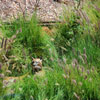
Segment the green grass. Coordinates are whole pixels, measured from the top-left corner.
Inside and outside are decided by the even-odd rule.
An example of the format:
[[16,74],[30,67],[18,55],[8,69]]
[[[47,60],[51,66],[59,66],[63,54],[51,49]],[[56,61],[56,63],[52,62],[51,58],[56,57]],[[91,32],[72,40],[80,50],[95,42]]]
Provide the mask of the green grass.
[[[14,20],[10,23],[9,24],[5,23],[1,23],[2,25],[0,28],[2,30],[4,38],[10,38],[16,34],[16,32],[20,32],[17,35],[15,40],[11,46],[12,48],[7,53],[5,52],[0,53],[0,60],[3,66],[0,72],[3,73],[8,76],[19,76],[29,72],[29,75],[22,80],[19,80],[13,84],[13,85],[6,89],[4,93],[0,99],[1,100],[33,100],[31,99],[38,100],[100,100],[100,84],[99,86],[100,80],[100,36],[99,38],[100,29],[98,28],[99,24],[96,22],[99,22],[99,15],[98,11],[95,10],[97,9],[91,8],[93,6],[92,2],[90,6],[90,10],[87,5],[91,2],[89,2],[84,6],[83,10],[88,12],[88,8],[91,12],[87,14],[90,20],[90,24],[86,23],[86,19],[83,19],[81,24],[76,21],[81,19],[81,17],[76,15],[75,13],[71,13],[71,11],[69,16],[66,16],[65,23],[56,25],[54,35],[50,37],[43,31],[41,26],[39,26],[38,21],[38,19],[36,19],[36,15],[32,15],[34,16],[29,20],[26,20],[22,17],[19,18]],[[32,75],[31,70],[31,61],[32,61],[31,57],[35,57],[35,58],[39,57],[42,56],[43,58],[43,71],[45,71],[45,75],[44,76],[40,75]],[[3,55],[7,55],[8,61],[3,60]],[[10,74],[6,73],[6,69],[3,68],[8,68],[12,73]],[[2,85],[2,81],[0,81],[0,89],[1,91]],[[10,89],[11,90],[13,90],[13,94],[11,95]],[[0,91],[0,96],[4,92]],[[93,27],[93,21],[94,23],[96,27]],[[10,56],[15,56],[15,58],[11,58]],[[53,40],[55,41],[51,41],[51,38],[55,39]],[[9,66],[5,64],[8,62]]]
[[[12,74],[16,76],[18,75],[22,75],[22,74],[27,72],[27,71],[31,70],[31,63],[32,57],[39,57],[37,58],[42,57],[44,59],[45,65],[47,62],[50,66],[51,62],[49,62],[49,59],[53,58],[54,60],[55,61],[51,63],[54,63],[57,59],[57,53],[55,48],[51,40],[49,39],[51,39],[42,29],[40,25],[39,27],[38,21],[39,20],[37,20],[35,15],[33,15],[33,16],[30,20],[26,21],[23,17],[18,17],[20,18],[16,20],[16,19],[9,24],[3,23],[2,24],[1,29],[4,37],[6,38],[6,37],[10,38],[14,36],[17,32],[18,33],[11,47],[12,47],[7,54],[6,54],[9,60],[11,60],[12,61],[8,61],[9,65],[10,65],[8,69],[11,70],[15,67],[13,71],[12,72]],[[10,58],[10,56],[15,56],[15,58]],[[47,58],[48,60],[48,61],[46,60]]]
[[[77,100],[79,98],[83,100],[89,99],[94,100],[99,100],[100,98],[99,92],[100,94],[99,87],[100,89],[99,84],[100,81],[99,76],[96,70],[94,69],[95,70],[85,68],[83,72],[81,69],[85,67],[81,67],[81,65],[77,71],[77,65],[76,68],[71,67],[73,66],[68,65],[66,66],[65,66],[64,70],[61,70],[61,68],[57,69],[55,69],[52,71],[47,71],[45,76],[43,77],[40,76],[35,79],[34,80],[33,76],[29,76],[25,78],[24,79],[24,80],[16,82],[16,83],[13,87],[12,85],[12,89],[16,95],[18,94],[18,98],[17,95],[14,99],[15,100],[28,100],[32,98],[34,98],[36,100],[46,100],[44,99],[51,100]],[[64,72],[67,71],[67,73]],[[13,98],[12,99],[9,100],[13,100]]]

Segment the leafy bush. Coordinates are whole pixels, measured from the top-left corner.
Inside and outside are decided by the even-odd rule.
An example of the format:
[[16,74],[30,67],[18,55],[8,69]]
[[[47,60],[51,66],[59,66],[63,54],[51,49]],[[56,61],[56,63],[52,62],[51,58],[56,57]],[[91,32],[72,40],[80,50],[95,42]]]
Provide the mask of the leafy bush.
[[69,21],[68,19],[65,23],[59,24],[57,26],[57,31],[56,34],[55,39],[54,43],[55,41],[55,45],[57,49],[57,50],[60,54],[61,56],[62,52],[64,54],[66,52],[70,51],[72,47],[71,47],[74,42],[75,42],[76,38],[76,36],[82,33],[82,29],[80,24],[77,22],[77,18],[79,18],[75,15],[71,15],[73,16],[70,16]]

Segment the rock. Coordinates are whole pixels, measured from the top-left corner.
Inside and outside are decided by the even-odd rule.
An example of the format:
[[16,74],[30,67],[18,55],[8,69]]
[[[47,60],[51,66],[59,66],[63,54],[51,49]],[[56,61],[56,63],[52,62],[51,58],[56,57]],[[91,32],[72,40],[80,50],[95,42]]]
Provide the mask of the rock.
[[[40,1],[36,3],[36,0],[26,0],[26,2],[23,0],[6,0],[4,1],[0,1],[0,11],[1,17],[4,21],[8,19],[10,20],[14,15],[17,19],[18,16],[16,16],[23,13],[25,16],[26,12],[31,17],[37,8],[36,14],[37,13],[38,18],[42,21],[56,21],[60,20],[59,18],[62,14],[63,16],[63,10],[64,10],[63,8],[69,9],[68,8],[66,5],[67,4],[54,2],[51,0],[38,0]],[[68,5],[69,4],[74,0],[68,0],[66,2],[68,1]],[[56,1],[61,1],[62,3],[62,0],[58,0]],[[37,7],[35,6],[38,5]]]

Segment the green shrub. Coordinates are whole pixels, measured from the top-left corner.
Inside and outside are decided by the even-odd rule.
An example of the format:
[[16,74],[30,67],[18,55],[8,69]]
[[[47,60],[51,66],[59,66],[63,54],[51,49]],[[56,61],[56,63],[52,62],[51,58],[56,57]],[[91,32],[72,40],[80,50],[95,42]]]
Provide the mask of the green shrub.
[[57,30],[55,38],[55,42],[54,40],[55,44],[55,45],[57,49],[57,50],[60,54],[60,56],[63,52],[63,54],[66,53],[71,50],[72,46],[71,48],[72,45],[75,41],[77,35],[82,33],[82,29],[81,26],[77,21],[78,17],[76,15],[72,15],[69,19],[69,21],[68,19],[65,23],[59,24],[57,26]]

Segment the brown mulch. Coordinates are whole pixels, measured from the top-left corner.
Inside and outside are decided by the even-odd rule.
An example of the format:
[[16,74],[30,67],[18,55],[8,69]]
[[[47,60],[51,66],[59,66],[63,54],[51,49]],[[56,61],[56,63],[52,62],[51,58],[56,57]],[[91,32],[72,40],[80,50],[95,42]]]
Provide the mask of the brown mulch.
[[66,6],[71,5],[72,7],[73,3],[73,0],[65,0],[66,2],[66,4],[59,2],[61,3],[55,2],[52,0],[37,0],[40,2],[36,2],[36,0],[0,0],[0,15],[1,19],[5,20],[10,19],[14,17],[18,17],[19,14],[28,14],[29,16],[33,16],[31,15],[35,12],[33,11],[37,11],[37,15],[40,20],[45,22],[46,21],[58,21],[61,15],[62,16],[63,14],[63,9],[68,9],[68,7]]

